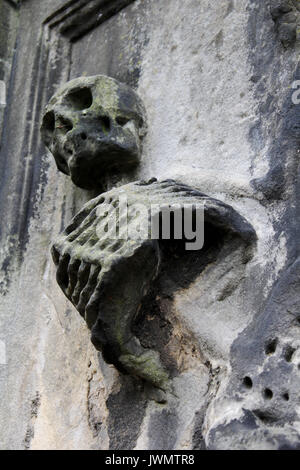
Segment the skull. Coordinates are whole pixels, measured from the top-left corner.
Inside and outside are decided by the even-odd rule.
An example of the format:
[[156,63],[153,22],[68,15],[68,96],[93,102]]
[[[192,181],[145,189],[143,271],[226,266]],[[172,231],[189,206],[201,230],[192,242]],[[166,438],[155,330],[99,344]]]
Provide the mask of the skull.
[[92,189],[100,187],[104,174],[128,171],[135,167],[140,161],[142,139],[145,133],[145,111],[142,101],[130,87],[106,76],[99,75],[91,77],[83,77],[72,80],[62,87],[50,100],[46,108],[41,127],[42,139],[53,155],[59,170],[70,176],[75,185],[85,189]]

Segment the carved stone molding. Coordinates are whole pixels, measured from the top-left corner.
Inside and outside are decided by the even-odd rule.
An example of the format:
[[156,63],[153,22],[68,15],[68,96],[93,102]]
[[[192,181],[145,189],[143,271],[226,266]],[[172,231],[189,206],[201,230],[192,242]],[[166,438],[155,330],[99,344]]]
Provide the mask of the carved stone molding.
[[21,0],[3,0],[7,3],[13,7],[16,8],[20,6]]
[[[75,41],[82,37],[82,36],[101,24],[117,13],[123,8],[129,5],[134,0],[115,0],[111,1],[103,0],[83,0],[69,13],[63,14],[62,19],[59,20],[60,24],[59,29],[60,33],[71,41]],[[57,24],[57,17],[54,23],[51,20],[51,24]]]

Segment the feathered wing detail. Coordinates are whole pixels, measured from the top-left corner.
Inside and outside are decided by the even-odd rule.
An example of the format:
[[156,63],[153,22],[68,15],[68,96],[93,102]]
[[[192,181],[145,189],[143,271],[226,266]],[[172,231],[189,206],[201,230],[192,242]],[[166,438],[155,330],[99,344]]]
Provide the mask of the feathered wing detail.
[[138,204],[148,209],[150,215],[150,206],[156,208],[152,215],[159,215],[162,206],[203,204],[205,221],[240,236],[249,244],[256,239],[255,233],[250,224],[231,207],[215,199],[209,197],[189,187],[171,180],[160,183],[152,180],[148,182],[136,182],[112,190],[88,202],[59,237],[52,248],[52,255],[57,268],[57,282],[67,297],[85,319],[92,333],[92,341],[96,348],[102,351],[105,360],[115,365],[118,369],[140,377],[155,386],[164,390],[168,390],[168,375],[161,363],[158,352],[143,348],[131,330],[131,325],[152,282],[159,272],[160,258],[159,241],[148,238],[117,238],[122,231],[121,201],[126,197],[126,210],[127,232],[140,221],[138,211],[129,210]]

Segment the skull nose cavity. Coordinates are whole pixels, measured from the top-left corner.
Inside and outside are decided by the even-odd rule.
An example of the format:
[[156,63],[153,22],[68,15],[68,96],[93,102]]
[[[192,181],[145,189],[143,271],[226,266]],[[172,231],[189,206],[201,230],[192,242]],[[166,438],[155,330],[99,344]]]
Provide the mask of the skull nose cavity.
[[66,134],[73,129],[73,124],[70,119],[66,118],[62,116],[59,116],[57,119],[56,127],[62,134]]
[[110,131],[111,127],[111,122],[109,117],[107,116],[102,116],[99,118],[100,126],[101,130],[106,133]]

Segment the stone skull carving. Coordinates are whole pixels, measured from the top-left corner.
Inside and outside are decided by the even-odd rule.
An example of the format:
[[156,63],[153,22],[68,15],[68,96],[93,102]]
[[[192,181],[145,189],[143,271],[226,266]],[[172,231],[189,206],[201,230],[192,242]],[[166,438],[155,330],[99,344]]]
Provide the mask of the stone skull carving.
[[[199,203],[204,205],[205,220],[218,238],[219,231],[231,237],[238,237],[245,245],[245,254],[256,240],[255,232],[248,222],[231,207],[192,188],[172,180],[157,182],[155,178],[148,181],[131,183],[101,194],[87,203],[58,238],[51,251],[57,268],[57,281],[66,296],[84,318],[91,331],[91,339],[96,348],[101,351],[105,360],[121,371],[136,377],[164,392],[170,391],[169,371],[156,348],[148,345],[135,334],[134,325],[142,309],[142,304],[160,273],[164,271],[164,252],[163,235],[153,239],[122,237],[117,239],[105,229],[110,226],[115,213],[121,214],[120,201],[125,195],[128,206],[128,230],[136,225],[136,215],[133,209],[137,206],[147,208],[147,216],[153,203],[156,208],[155,213],[159,221],[162,215],[161,207],[188,204],[193,207]],[[77,186],[87,189],[100,189],[105,174],[128,171],[139,163],[141,152],[141,142],[146,128],[144,107],[140,99],[132,89],[111,78],[101,75],[87,78],[83,77],[70,81],[51,98],[44,115],[41,130],[43,140],[54,156],[58,169],[68,175]],[[104,214],[100,211],[108,205]]]
[[53,155],[59,170],[70,176],[75,185],[85,189],[100,188],[102,179],[105,174],[131,170],[139,163],[141,152],[141,141],[145,133],[146,123],[143,103],[136,93],[128,86],[106,76],[99,75],[91,77],[83,77],[72,80],[65,85],[52,97],[47,106],[43,118],[41,129],[42,139]]

